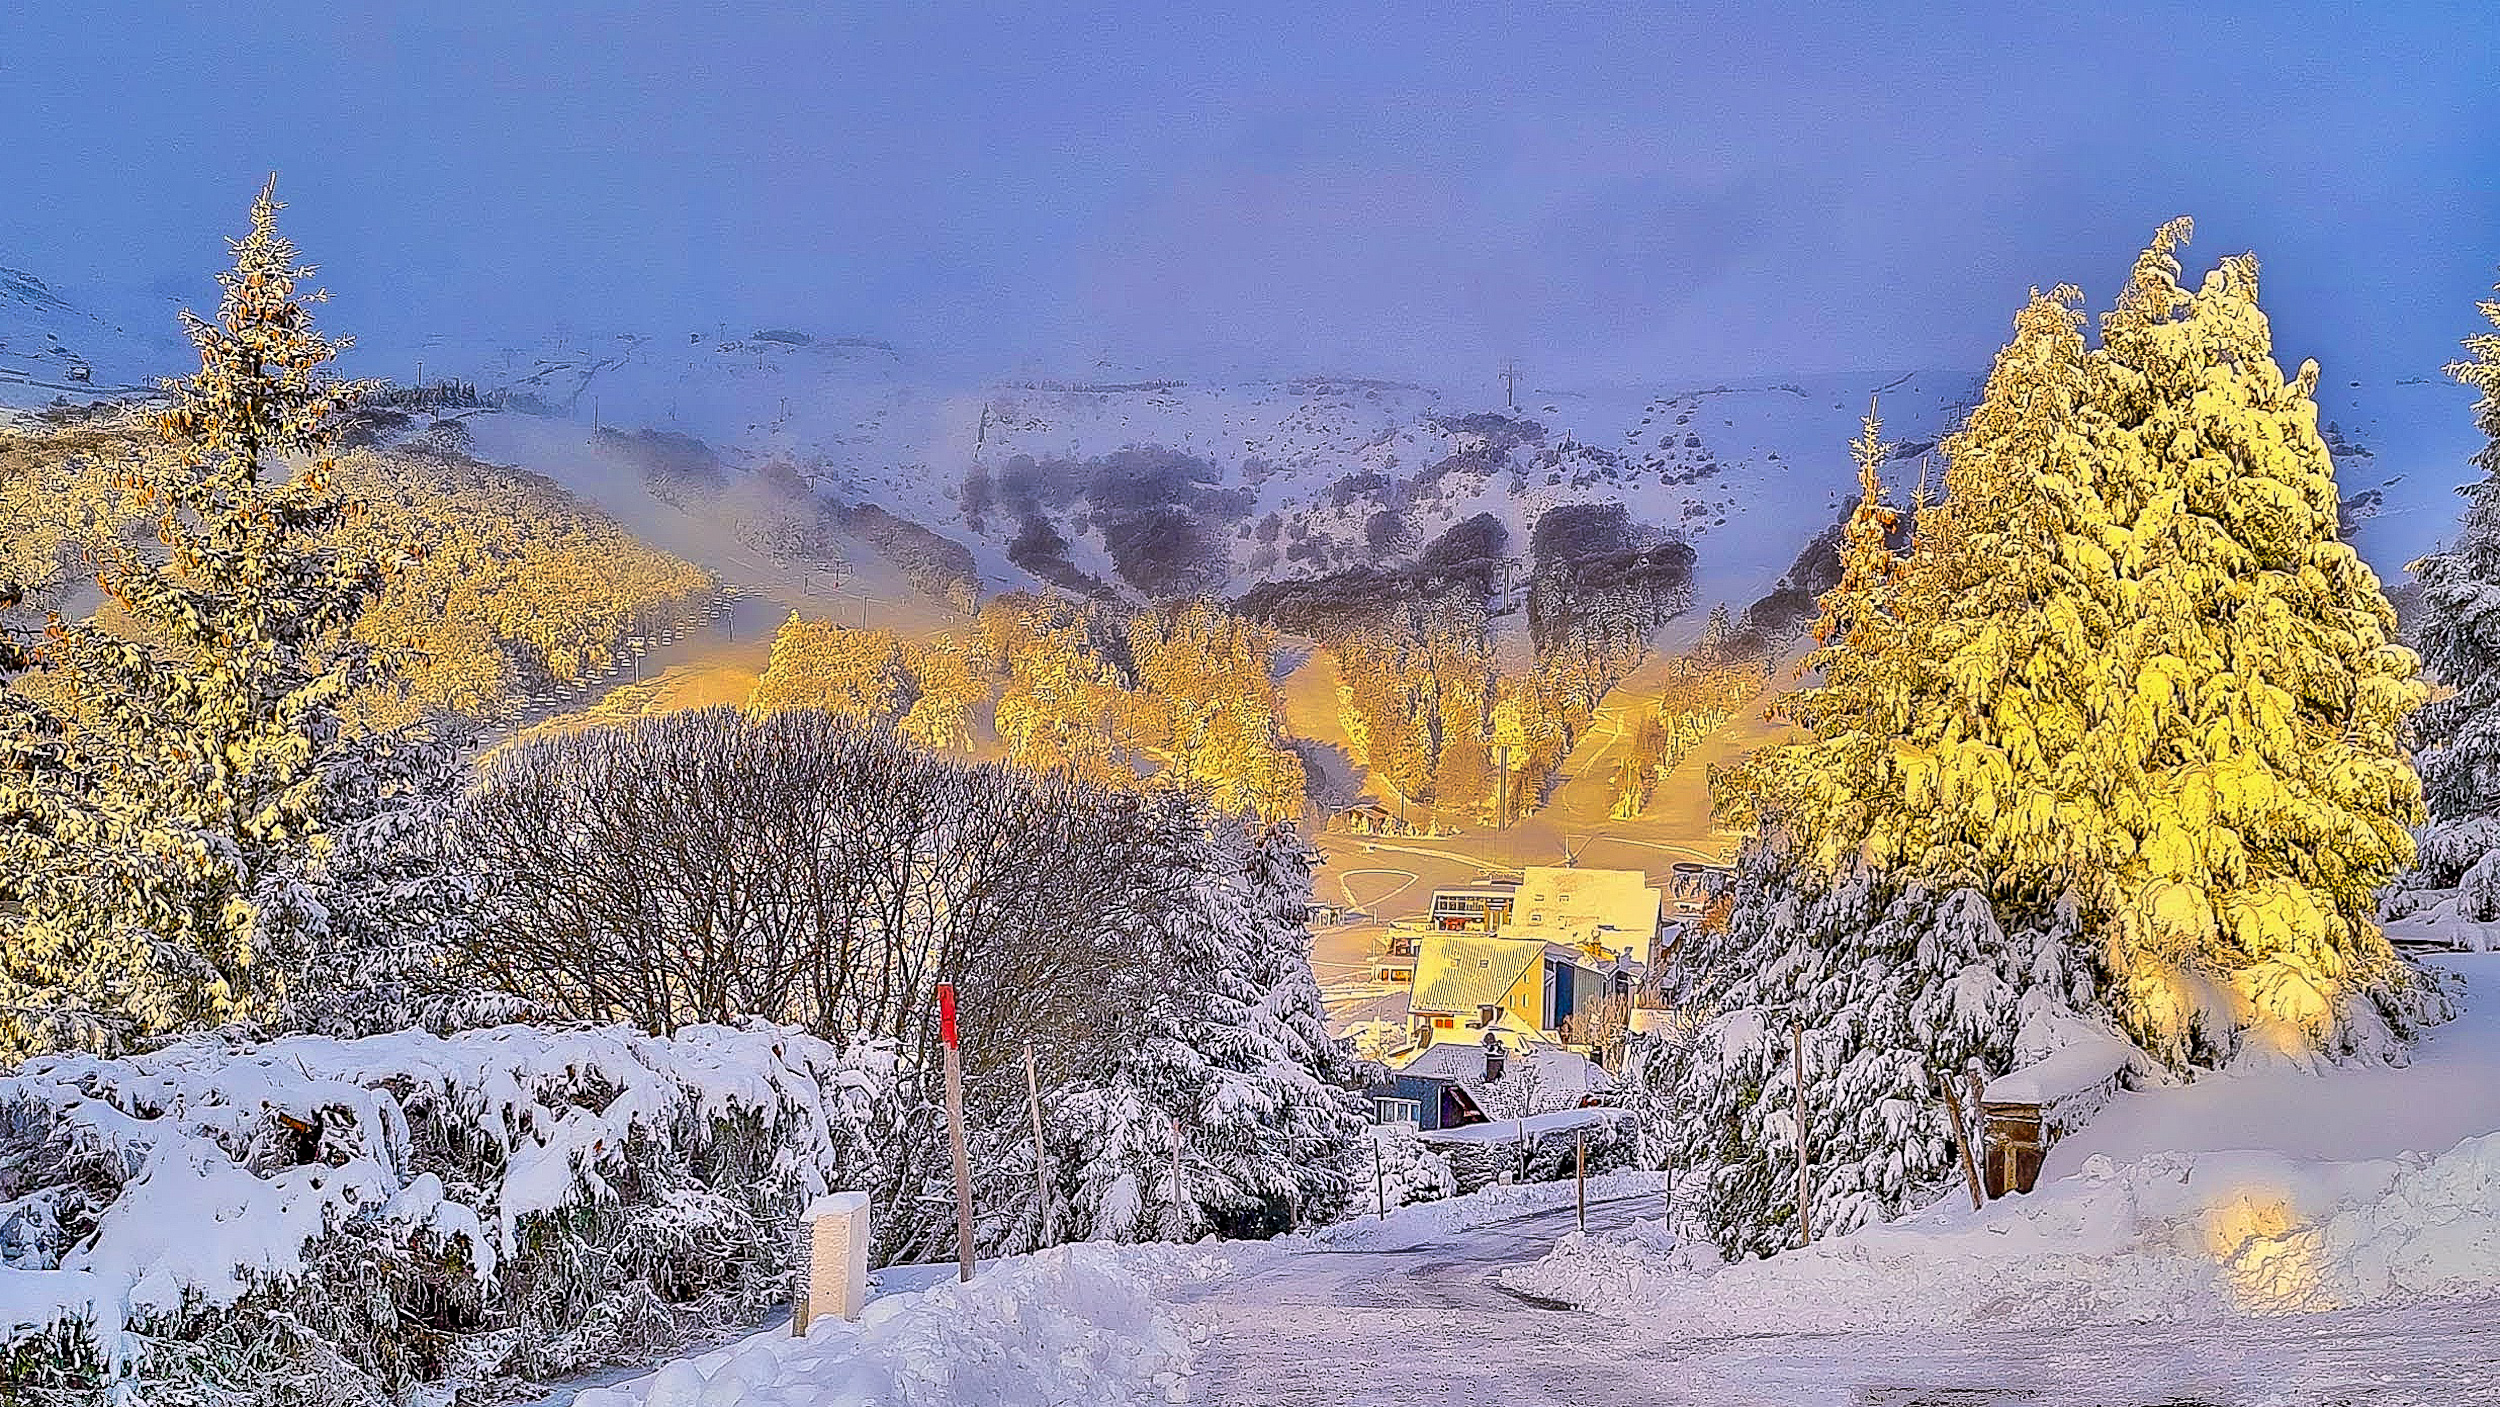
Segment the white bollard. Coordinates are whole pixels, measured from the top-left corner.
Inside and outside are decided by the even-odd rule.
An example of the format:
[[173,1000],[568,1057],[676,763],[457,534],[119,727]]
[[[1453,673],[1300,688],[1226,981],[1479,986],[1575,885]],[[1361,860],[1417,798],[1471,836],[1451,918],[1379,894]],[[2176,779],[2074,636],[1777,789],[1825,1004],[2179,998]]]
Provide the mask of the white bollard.
[[800,1282],[793,1297],[793,1331],[803,1337],[814,1319],[824,1315],[854,1321],[863,1310],[867,1296],[867,1263],[870,1235],[869,1194],[852,1190],[815,1198],[804,1214]]

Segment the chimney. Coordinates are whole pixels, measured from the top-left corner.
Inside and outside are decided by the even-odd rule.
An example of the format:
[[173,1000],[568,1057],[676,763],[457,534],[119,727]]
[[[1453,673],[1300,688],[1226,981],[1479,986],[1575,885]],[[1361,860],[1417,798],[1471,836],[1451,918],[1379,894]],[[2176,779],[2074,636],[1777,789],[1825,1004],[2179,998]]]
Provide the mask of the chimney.
[[1484,1046],[1485,1073],[1484,1077],[1487,1083],[1497,1082],[1502,1078],[1506,1057],[1505,1048],[1494,1038],[1489,1033]]

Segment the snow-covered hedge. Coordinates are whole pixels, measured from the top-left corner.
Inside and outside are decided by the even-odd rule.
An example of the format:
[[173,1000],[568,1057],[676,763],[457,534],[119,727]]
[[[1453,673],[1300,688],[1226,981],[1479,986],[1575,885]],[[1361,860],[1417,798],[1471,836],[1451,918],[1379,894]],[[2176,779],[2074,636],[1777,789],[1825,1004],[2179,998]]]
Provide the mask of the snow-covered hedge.
[[1482,1136],[1465,1141],[1437,1140],[1434,1145],[1453,1171],[1458,1189],[1472,1193],[1494,1185],[1507,1175],[1522,1183],[1573,1179],[1585,1150],[1587,1172],[1592,1176],[1631,1169],[1634,1165],[1635,1139],[1630,1117],[1605,1118],[1583,1124],[1549,1116],[1543,1120],[1530,1119],[1522,1140],[1511,1136],[1517,1121],[1497,1120],[1465,1130]]
[[29,1062],[0,1085],[0,1397],[76,1399],[103,1387],[148,1402],[358,1403],[403,1398],[421,1384],[543,1377],[621,1359],[642,1360],[752,1318],[786,1296],[794,1215],[809,1197],[840,1186],[865,1158],[859,1133],[890,1078],[892,1053],[866,1044],[847,1051],[792,1029],[753,1025],[687,1027],[668,1040],[624,1029],[499,1028],[438,1037],[415,1031],[351,1041],[302,1036],[239,1049],[206,1038],[121,1060],[66,1055]]
[[2387,896],[2381,909],[2387,935],[2396,942],[2437,945],[2456,951],[2500,951],[2500,849],[2473,866],[2455,889],[2397,889]]
[[1449,1160],[1423,1142],[1413,1124],[1399,1123],[1373,1126],[1369,1129],[1370,1155],[1373,1160],[1371,1197],[1359,1197],[1349,1211],[1349,1215],[1379,1214],[1419,1203],[1445,1199],[1457,1193],[1457,1182]]

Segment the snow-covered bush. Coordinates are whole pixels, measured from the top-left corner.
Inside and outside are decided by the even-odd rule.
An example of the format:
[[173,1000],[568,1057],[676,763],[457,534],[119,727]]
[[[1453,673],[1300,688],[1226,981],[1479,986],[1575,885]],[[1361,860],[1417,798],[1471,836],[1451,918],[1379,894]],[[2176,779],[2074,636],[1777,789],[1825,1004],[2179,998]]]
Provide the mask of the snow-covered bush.
[[787,1295],[794,1218],[811,1196],[855,1183],[873,1113],[891,1100],[892,1050],[863,1044],[846,1051],[795,1029],[691,1026],[666,1039],[615,1028],[556,1031],[511,1026],[442,1038],[415,1032],[350,1041],[305,1036],[236,1049],[205,1037],[132,1058],[60,1056],[32,1060],[0,1084],[0,1395],[66,1400],[115,1384],[162,1402],[335,1404],[403,1400],[422,1385],[550,1376],[613,1361],[638,1361],[745,1322]]
[[1584,1152],[1590,1176],[1632,1170],[1636,1140],[1629,1118],[1595,1121],[1565,1130],[1529,1126],[1521,1137],[1511,1136],[1516,1127],[1499,1120],[1471,1129],[1484,1135],[1463,1141],[1439,1140],[1436,1151],[1447,1161],[1460,1194],[1475,1194],[1506,1179],[1521,1183],[1573,1180]]
[[1376,1214],[1419,1203],[1441,1200],[1456,1195],[1458,1185],[1449,1160],[1422,1140],[1411,1123],[1376,1124],[1369,1131],[1367,1158],[1373,1160],[1374,1186],[1365,1190],[1373,1195],[1358,1197],[1349,1209],[1349,1215]]

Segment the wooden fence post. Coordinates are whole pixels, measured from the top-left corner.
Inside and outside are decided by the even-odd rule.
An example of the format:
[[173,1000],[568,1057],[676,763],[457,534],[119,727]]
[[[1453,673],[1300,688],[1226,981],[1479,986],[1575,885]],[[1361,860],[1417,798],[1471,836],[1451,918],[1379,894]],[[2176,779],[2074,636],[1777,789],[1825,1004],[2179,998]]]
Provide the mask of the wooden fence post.
[[[1983,1108],[1985,1084],[1984,1076],[1974,1061],[1966,1070],[1967,1092],[1967,1103],[1971,1124],[1971,1136],[1977,1146],[1975,1150],[1982,1161],[1983,1181],[1985,1172],[1984,1161],[1988,1153],[1986,1116]],[[2010,1190],[2014,1183],[2009,1170],[2004,1183]]]
[[1383,1169],[1383,1160],[1378,1137],[1371,1138],[1375,1167],[1376,1200],[1378,1208],[1377,1219],[1385,1220],[1385,1175]]
[[1940,1082],[1968,1191],[1975,1211],[1983,1207],[1984,1201],[1981,1181],[1974,1157],[1971,1140],[1965,1129],[1965,1119],[1961,1101],[1955,1090],[1953,1077],[1947,1074]]
[[1183,1137],[1181,1128],[1175,1116],[1170,1121],[1173,1135],[1172,1156],[1172,1190],[1176,1230],[1185,1230],[1187,1222],[1182,1181],[1182,1157]]
[[1803,1055],[1803,1033],[1801,1024],[1792,1028],[1793,1038],[1793,1072],[1795,1092],[1795,1115],[1797,1142],[1797,1167],[1801,1245],[1811,1245],[1810,1198],[1811,1188],[1807,1146],[1807,1131]]
[[1575,1175],[1578,1230],[1586,1232],[1586,1161],[1585,1128],[1575,1134]]
[[969,1282],[974,1266],[972,1216],[967,1145],[963,1114],[961,1069],[957,1035],[955,990],[951,984],[938,985],[943,1049],[945,1090],[953,1168],[956,1186],[959,1251],[959,1279]]
[[1035,1142],[1035,1174],[1037,1197],[1037,1249],[1053,1244],[1051,1204],[1049,1195],[1043,1122],[1033,1046],[1028,1038],[1022,1045],[1023,1061],[1028,1083],[1029,1104]]

